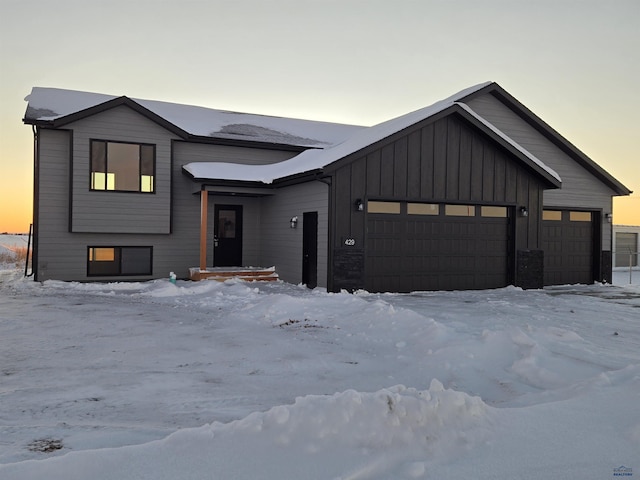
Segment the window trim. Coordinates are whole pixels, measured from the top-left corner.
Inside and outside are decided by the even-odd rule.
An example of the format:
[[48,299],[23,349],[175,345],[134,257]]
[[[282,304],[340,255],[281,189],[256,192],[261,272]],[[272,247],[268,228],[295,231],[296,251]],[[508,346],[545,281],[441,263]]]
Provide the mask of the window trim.
[[[140,142],[133,142],[113,140],[109,140],[94,138],[89,139],[89,190],[93,192],[112,192],[140,194],[155,194],[157,190],[156,186],[157,172],[157,153],[155,144]],[[118,144],[138,146],[139,155],[138,164],[138,190],[121,190],[108,188],[108,183],[109,171],[108,173],[109,144]],[[142,175],[143,158],[142,151],[142,147],[149,147],[151,150],[152,163],[151,190],[148,191],[143,189],[143,178],[149,175]],[[101,142],[104,146],[104,171],[94,171],[93,165],[94,159],[94,145]],[[95,173],[104,174],[104,188],[95,188],[94,183]]]
[[[104,245],[91,245],[87,247],[86,253],[87,271],[87,277],[119,277],[142,276],[153,276],[153,246],[142,245],[126,245],[122,246]],[[148,269],[143,272],[126,273],[122,273],[123,269],[122,251],[127,249],[144,249],[148,250],[149,264]],[[117,270],[117,273],[108,272],[106,273],[102,272],[96,273],[92,269],[92,263],[98,262],[98,260],[91,260],[92,252],[95,249],[113,249],[114,251],[113,261],[104,261],[104,263],[108,263],[115,264],[117,261],[117,265],[114,265]]]

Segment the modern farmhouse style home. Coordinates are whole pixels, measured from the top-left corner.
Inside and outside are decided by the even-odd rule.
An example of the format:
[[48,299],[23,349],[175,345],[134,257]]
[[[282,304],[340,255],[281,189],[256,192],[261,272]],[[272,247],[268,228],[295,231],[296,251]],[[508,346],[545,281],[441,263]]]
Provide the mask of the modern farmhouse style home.
[[24,120],[34,131],[34,271],[36,280],[112,281],[163,278],[174,272],[180,278],[200,279],[222,268],[237,272],[272,266],[283,281],[340,290],[397,291],[494,288],[513,285],[536,289],[545,285],[610,280],[612,268],[612,197],[631,192],[496,83],[476,85],[428,107],[370,127],[366,127],[239,113],[132,98],[48,88],[32,88]]

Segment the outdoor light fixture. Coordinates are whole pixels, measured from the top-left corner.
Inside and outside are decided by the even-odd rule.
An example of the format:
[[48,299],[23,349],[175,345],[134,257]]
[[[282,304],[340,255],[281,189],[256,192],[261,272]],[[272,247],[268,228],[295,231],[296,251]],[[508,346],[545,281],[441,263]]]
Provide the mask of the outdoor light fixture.
[[605,216],[607,220],[608,223],[612,223],[612,213],[606,213]]
[[521,206],[519,210],[520,216],[524,217],[528,217],[528,212],[529,214],[527,207],[523,206],[522,208]]
[[297,228],[298,218],[299,217],[295,216],[290,219],[290,228],[294,229]]
[[362,200],[361,199],[357,199],[354,204],[356,212],[357,211],[364,211],[364,204]]

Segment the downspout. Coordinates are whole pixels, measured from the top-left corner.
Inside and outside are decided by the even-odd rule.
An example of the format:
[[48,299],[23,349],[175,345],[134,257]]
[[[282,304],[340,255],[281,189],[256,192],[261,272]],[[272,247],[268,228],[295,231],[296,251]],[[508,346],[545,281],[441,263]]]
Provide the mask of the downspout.
[[32,221],[33,229],[33,239],[31,249],[31,273],[27,276],[34,276],[34,280],[37,280],[38,256],[39,208],[39,129],[34,125],[32,125],[33,139],[34,158],[33,163],[34,167],[33,180],[34,178],[33,189]]

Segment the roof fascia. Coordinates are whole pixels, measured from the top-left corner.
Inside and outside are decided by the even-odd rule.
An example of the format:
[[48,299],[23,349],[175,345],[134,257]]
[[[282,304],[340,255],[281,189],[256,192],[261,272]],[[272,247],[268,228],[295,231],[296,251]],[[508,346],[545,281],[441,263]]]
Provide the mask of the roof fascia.
[[499,85],[494,82],[481,89],[466,96],[460,99],[459,102],[465,103],[475,98],[488,94],[493,96],[509,108],[532,127],[564,152],[619,195],[628,195],[632,193],[629,189],[616,179],[599,165],[576,147],[569,141]]

